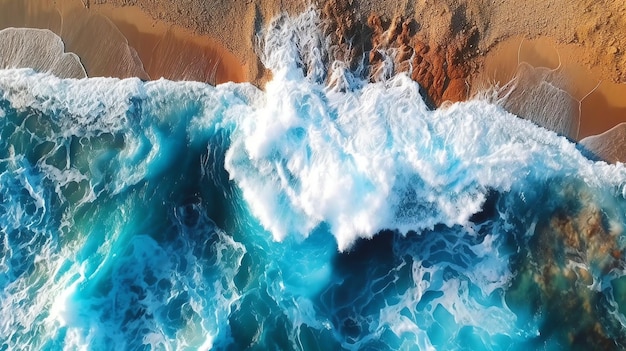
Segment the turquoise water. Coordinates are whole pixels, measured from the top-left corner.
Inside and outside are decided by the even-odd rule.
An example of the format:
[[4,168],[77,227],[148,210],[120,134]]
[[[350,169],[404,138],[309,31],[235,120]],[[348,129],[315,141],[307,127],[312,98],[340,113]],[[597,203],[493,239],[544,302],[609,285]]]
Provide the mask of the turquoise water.
[[626,279],[624,275],[626,168],[586,159],[574,143],[479,99],[431,111],[422,100],[418,85],[402,74],[380,83],[367,83],[338,68],[328,77],[318,53],[324,50],[310,14],[285,20],[266,33],[264,61],[275,75],[263,92],[248,84],[225,84],[214,87],[202,83],[105,79],[64,80],[29,70],[2,70],[0,78],[0,349],[259,350],[435,350],[621,349],[625,347]]

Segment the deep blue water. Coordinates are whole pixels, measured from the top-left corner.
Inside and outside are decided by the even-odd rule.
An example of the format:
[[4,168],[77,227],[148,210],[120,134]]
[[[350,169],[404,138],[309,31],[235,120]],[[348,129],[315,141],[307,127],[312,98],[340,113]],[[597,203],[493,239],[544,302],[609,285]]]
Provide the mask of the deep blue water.
[[305,30],[291,37],[293,21],[268,32],[265,61],[275,75],[263,92],[248,84],[225,84],[214,87],[202,83],[105,79],[64,80],[29,70],[0,70],[0,349],[173,350],[198,349],[255,350],[502,350],[623,349],[626,345],[626,279],[624,275],[626,168],[586,159],[572,142],[479,99],[431,111],[421,98],[418,85],[402,74],[380,83],[360,82],[347,71],[322,84],[325,72],[316,66],[315,35]]

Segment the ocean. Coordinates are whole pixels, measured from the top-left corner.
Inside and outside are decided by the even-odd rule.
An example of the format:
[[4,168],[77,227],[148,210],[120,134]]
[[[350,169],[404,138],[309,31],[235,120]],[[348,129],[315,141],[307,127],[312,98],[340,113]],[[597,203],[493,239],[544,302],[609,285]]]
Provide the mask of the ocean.
[[569,139],[513,115],[483,98],[432,109],[423,101],[419,85],[403,73],[375,83],[363,79],[339,61],[329,65],[323,58],[327,46],[313,11],[294,18],[284,17],[264,32],[262,60],[274,75],[263,91],[247,83],[212,86],[202,83],[103,78],[65,79],[27,69],[0,69],[0,350],[555,350],[622,349],[626,347],[626,278],[625,273],[626,167],[598,161]]

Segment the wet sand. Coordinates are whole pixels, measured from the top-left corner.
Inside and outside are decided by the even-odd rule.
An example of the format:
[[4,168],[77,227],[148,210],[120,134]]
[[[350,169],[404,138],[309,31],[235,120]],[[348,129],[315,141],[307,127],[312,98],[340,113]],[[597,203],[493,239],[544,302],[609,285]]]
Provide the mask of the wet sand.
[[183,28],[154,20],[137,8],[132,7],[116,8],[110,5],[102,5],[95,9],[87,9],[80,0],[62,0],[55,4],[46,0],[33,0],[22,2],[2,0],[0,4],[0,29],[11,27],[23,27],[49,29],[63,39],[66,52],[73,52],[79,56],[89,76],[120,77],[118,78],[137,77],[145,80],[163,78],[174,80],[195,80],[215,84],[231,81],[240,82],[245,80],[244,69],[235,56],[222,47],[219,43],[205,36],[197,35]]
[[603,133],[618,124],[626,121],[626,84],[615,83],[606,79],[602,79],[602,73],[592,67],[586,67],[580,64],[576,59],[582,55],[582,48],[574,45],[558,44],[548,38],[529,40],[518,37],[504,41],[491,50],[485,58],[481,75],[476,77],[473,86],[476,93],[480,88],[494,84],[504,85],[513,78],[520,64],[527,63],[534,67],[543,67],[553,71],[558,78],[558,82],[553,82],[568,93],[575,101],[580,103],[580,128],[575,140],[580,140],[588,136]]
[[0,3],[0,12],[4,14],[0,22],[0,29],[10,27],[23,27],[49,29],[63,40],[66,52],[72,52],[79,56],[88,76],[137,77],[144,79],[149,79],[134,49],[129,46],[124,35],[105,17],[82,13],[82,6],[80,0],[65,1],[55,4],[49,1],[41,0],[19,2],[9,0],[5,0]]
[[49,30],[45,29],[21,28],[8,28],[0,30],[0,47],[4,51],[0,57],[0,68],[10,67],[15,68],[31,68],[38,71],[49,72],[61,78],[83,78],[87,76],[78,56],[72,53],[68,53],[64,52],[64,45],[60,37]]
[[232,82],[242,82],[246,80],[245,69],[235,55],[228,51],[217,41],[207,36],[201,36],[181,27],[172,25],[153,19],[137,7],[129,6],[121,8],[106,4],[93,7],[92,11],[107,18],[123,33],[131,47],[135,48],[140,58],[144,64],[144,68],[151,79],[164,78],[174,80],[195,80],[213,83]]
[[626,85],[622,84],[619,85],[603,81],[597,90],[583,101],[582,108],[582,113],[588,117],[582,120],[581,127],[581,131],[585,131],[585,133],[581,133],[580,138],[596,134],[600,134],[618,124],[626,121]]

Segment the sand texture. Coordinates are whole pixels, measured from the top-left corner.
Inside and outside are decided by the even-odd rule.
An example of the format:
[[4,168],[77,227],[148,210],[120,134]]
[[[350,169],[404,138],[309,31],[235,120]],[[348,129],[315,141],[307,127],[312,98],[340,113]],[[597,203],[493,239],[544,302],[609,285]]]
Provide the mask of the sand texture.
[[[560,88],[578,103],[580,115],[570,117],[580,123],[579,131],[566,134],[576,140],[587,136],[601,133],[626,120],[626,99],[621,98],[626,91],[621,83],[625,81],[626,51],[626,34],[626,4],[618,1],[599,2],[590,0],[520,1],[425,0],[392,2],[367,0],[329,0],[315,3],[329,22],[328,31],[338,42],[347,41],[370,54],[371,74],[374,79],[380,76],[379,62],[382,54],[394,53],[394,72],[406,70],[410,63],[413,68],[411,76],[427,89],[428,98],[436,106],[447,100],[454,101],[466,99],[487,86],[504,85],[515,75],[519,64],[526,62],[534,66],[557,69],[565,82]],[[160,0],[101,0],[90,5],[96,9],[106,4],[119,7],[137,7],[156,19],[176,24],[215,39],[242,61],[245,79],[260,85],[269,77],[256,56],[253,39],[260,27],[280,12],[297,13],[307,7],[308,3],[269,1],[206,2],[197,0],[181,3]]]
[[[393,2],[366,0],[343,1],[329,0],[316,5],[321,8],[328,6],[341,10],[339,16],[354,17],[354,22],[366,23],[370,14],[376,14],[389,21],[398,16],[415,23],[418,36],[430,45],[443,46],[460,37],[469,35],[474,38],[467,49],[477,56],[486,56],[495,47],[512,38],[522,37],[528,39],[550,37],[556,45],[569,45],[579,49],[576,62],[601,72],[603,79],[615,82],[626,81],[626,75],[623,70],[625,63],[626,37],[615,33],[623,33],[626,26],[626,4],[619,1],[564,0],[550,1],[537,0],[519,1],[426,0]],[[266,22],[281,11],[293,13],[303,10],[307,5],[303,2],[263,1],[258,0],[226,2],[216,1],[209,2],[197,0],[174,2],[163,0],[102,0],[90,2],[95,9],[102,3],[118,6],[135,5],[155,18],[177,24],[201,34],[205,34],[220,41],[231,51],[246,62],[254,59],[251,39],[259,25]]]

